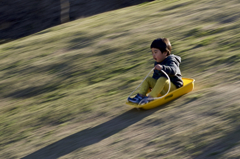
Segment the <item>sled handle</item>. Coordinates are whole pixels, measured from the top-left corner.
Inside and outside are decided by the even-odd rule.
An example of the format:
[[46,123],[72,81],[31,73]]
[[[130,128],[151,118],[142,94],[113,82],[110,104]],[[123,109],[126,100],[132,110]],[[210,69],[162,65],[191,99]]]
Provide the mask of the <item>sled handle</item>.
[[128,98],[139,88],[149,75],[155,68],[152,68],[151,70],[144,79],[137,87],[136,89],[132,91],[132,92],[128,97]]
[[[150,100],[154,99],[152,100],[158,99],[165,98],[163,97],[167,96],[170,91],[171,87],[171,83],[170,78],[166,72],[162,70],[161,70],[166,76],[168,78],[169,82],[169,87],[167,93],[166,93],[162,96],[153,98],[149,98]],[[138,105],[142,105],[141,102],[145,99],[142,99],[139,103]],[[144,81],[146,79],[145,77]],[[154,68],[151,70],[152,71]]]

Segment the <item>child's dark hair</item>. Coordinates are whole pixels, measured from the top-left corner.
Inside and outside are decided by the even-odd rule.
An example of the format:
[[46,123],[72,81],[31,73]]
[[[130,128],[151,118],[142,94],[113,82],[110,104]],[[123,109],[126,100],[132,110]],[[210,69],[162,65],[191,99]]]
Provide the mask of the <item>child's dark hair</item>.
[[171,50],[172,48],[170,42],[167,38],[157,38],[159,39],[155,39],[152,43],[150,47],[151,48],[155,48],[159,49],[162,53],[165,52],[167,52],[167,56],[171,54]]

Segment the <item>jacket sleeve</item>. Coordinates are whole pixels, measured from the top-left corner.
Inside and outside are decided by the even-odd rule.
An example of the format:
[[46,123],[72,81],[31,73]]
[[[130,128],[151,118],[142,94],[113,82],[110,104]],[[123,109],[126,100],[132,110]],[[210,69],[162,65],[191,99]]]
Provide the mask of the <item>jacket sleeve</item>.
[[164,70],[168,75],[173,76],[177,74],[178,67],[176,63],[173,61],[170,62],[170,63],[166,65],[162,65],[163,69],[162,67],[163,72]]

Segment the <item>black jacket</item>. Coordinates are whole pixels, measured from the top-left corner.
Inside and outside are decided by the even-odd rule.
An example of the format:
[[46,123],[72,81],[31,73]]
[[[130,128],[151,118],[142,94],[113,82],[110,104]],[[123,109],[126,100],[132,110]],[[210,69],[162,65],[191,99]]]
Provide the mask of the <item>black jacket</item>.
[[[183,83],[181,73],[179,66],[181,62],[181,58],[182,57],[171,54],[165,59],[161,62],[156,62],[155,61],[154,66],[158,64],[162,65],[163,69],[162,70],[166,72],[169,76],[172,83],[178,88],[179,88],[183,86]],[[166,77],[165,74],[160,71],[155,69],[152,77],[155,79],[157,79],[161,77]]]

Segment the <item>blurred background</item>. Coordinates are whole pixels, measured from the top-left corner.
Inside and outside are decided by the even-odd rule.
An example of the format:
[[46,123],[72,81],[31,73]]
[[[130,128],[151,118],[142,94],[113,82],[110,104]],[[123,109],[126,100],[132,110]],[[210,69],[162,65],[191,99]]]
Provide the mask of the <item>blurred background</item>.
[[152,0],[100,0],[102,1],[96,0],[41,0],[11,0],[13,1],[5,0],[0,0],[0,43],[1,43],[29,35],[53,26],[80,18],[91,16],[100,13],[108,11],[126,7],[139,4],[145,2],[154,1]]

